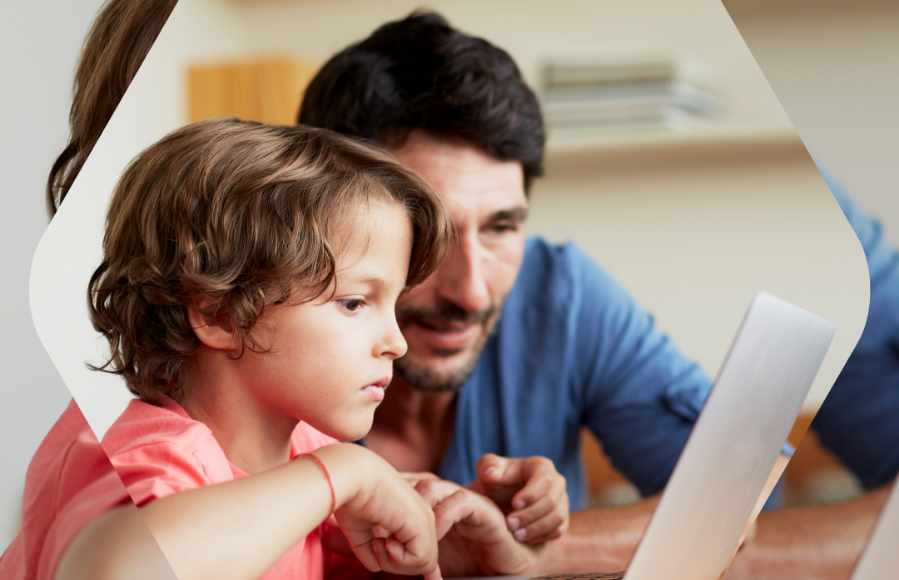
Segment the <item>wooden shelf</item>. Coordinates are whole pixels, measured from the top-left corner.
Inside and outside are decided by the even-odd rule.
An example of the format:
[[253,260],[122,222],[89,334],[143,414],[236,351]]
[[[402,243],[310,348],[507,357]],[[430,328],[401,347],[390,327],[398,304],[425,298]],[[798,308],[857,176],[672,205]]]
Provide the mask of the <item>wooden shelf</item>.
[[548,176],[563,170],[568,171],[580,168],[613,166],[620,170],[632,164],[643,167],[647,161],[684,164],[724,162],[794,161],[808,156],[806,149],[793,128],[781,126],[774,127],[707,125],[697,129],[635,131],[619,133],[571,130],[550,132],[547,141],[545,162]]

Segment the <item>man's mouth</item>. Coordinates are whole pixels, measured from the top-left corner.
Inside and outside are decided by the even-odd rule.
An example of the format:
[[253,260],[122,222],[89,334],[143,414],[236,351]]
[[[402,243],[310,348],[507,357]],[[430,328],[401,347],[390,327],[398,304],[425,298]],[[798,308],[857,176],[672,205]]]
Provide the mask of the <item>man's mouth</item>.
[[492,306],[476,312],[469,312],[450,302],[443,301],[430,309],[419,309],[409,308],[397,313],[397,317],[401,328],[411,346],[419,340],[429,347],[433,353],[442,356],[452,356],[461,352],[476,343],[495,315],[496,307]]
[[458,351],[464,349],[481,330],[482,324],[461,323],[441,324],[433,324],[420,320],[412,320],[411,322],[429,345],[433,348],[442,351]]

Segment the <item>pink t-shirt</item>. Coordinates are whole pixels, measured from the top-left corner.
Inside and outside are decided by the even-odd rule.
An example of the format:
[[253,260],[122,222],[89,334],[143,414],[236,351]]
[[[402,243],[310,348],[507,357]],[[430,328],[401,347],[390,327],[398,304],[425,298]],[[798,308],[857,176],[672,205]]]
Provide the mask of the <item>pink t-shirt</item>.
[[0,559],[0,577],[4,580],[52,580],[59,562],[69,544],[87,523],[108,510],[130,500],[127,492],[74,400],[73,399],[42,442],[28,467],[23,497],[22,520],[19,533]]
[[[172,400],[161,408],[134,400],[107,433],[102,447],[73,399],[40,445],[28,468],[23,499],[22,521],[19,533],[0,559],[0,580],[52,580],[62,556],[70,543],[87,524],[106,511],[130,500],[129,491],[139,504],[180,491],[234,479],[246,474],[231,465],[206,426],[193,420]],[[329,578],[350,578],[371,576],[358,562],[327,553],[327,562],[323,567],[320,528],[290,550],[265,576],[265,580],[320,579],[326,567]],[[333,439],[301,423],[292,436],[291,457],[334,443]],[[126,489],[103,448],[114,453],[117,467],[130,486]]]
[[[193,419],[174,401],[168,398],[160,408],[134,399],[104,436],[102,445],[136,505],[140,506],[152,501],[178,492],[229,481],[246,476],[242,470],[231,464],[206,425]],[[323,578],[324,565],[321,541],[321,529],[317,528],[302,541],[297,543],[263,576],[263,580],[318,580]],[[290,459],[338,441],[301,422],[292,433]]]

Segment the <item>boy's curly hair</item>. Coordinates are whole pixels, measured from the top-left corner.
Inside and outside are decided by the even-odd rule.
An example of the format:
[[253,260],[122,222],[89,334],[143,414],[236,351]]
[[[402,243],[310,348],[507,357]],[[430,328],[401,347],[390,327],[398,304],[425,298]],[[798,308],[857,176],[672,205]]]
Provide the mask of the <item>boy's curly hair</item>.
[[[158,404],[164,394],[179,400],[185,371],[199,344],[188,320],[188,307],[211,317],[227,315],[244,348],[259,349],[249,332],[267,307],[287,300],[306,301],[323,294],[334,280],[340,228],[359,206],[372,199],[394,200],[404,208],[413,226],[413,243],[407,285],[414,285],[425,279],[439,263],[451,231],[449,220],[435,193],[419,176],[376,147],[320,128],[267,126],[233,119],[218,119],[194,124],[173,132],[135,158],[117,182],[107,217],[103,260],[90,279],[88,297],[92,325],[110,342],[110,357],[104,364],[90,367],[123,376],[130,391],[143,400]],[[298,288],[303,288],[303,296],[290,295]]]

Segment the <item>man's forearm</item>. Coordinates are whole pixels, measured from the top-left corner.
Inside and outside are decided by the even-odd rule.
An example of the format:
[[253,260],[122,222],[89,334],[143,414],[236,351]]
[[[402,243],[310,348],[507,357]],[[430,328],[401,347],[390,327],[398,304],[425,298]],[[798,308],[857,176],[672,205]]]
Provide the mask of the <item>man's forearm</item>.
[[614,571],[624,570],[634,551],[658,502],[658,495],[630,505],[616,508],[608,508],[571,512],[569,529],[562,538],[548,543],[541,554],[540,569],[545,572]]
[[755,537],[737,554],[725,576],[725,580],[743,580],[751,578],[770,580],[846,580],[861,551],[889,492],[888,486],[856,499],[829,505],[780,509],[763,513],[758,517]]

